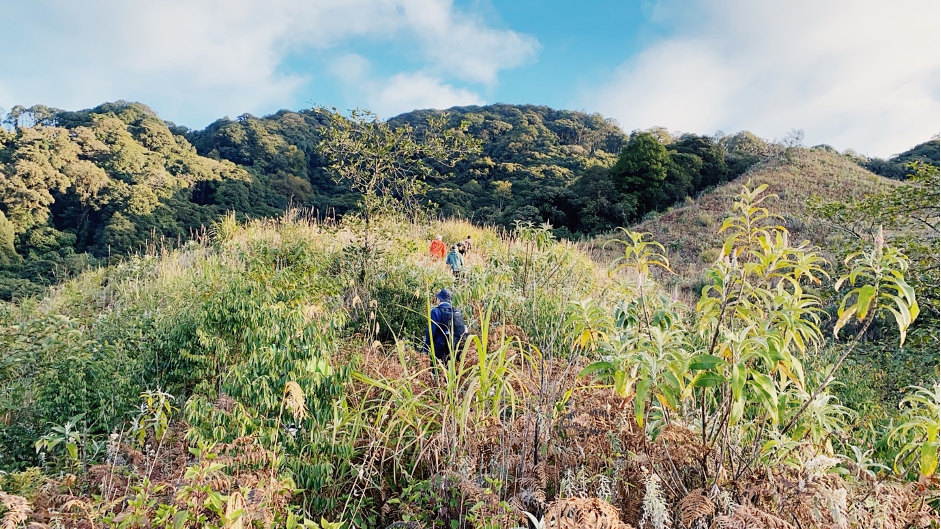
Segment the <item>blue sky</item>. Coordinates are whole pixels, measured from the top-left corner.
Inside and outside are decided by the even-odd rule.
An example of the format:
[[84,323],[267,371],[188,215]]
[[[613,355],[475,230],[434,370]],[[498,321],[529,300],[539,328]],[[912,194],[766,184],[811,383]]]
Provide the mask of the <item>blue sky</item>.
[[4,51],[0,55],[0,108],[39,103],[72,110],[120,99],[145,102],[165,119],[197,129],[222,116],[259,115],[316,105],[371,108],[386,118],[411,109],[500,102],[528,103],[595,112],[617,119],[626,131],[662,126],[670,130],[705,134],[750,130],[768,139],[784,137],[791,129],[804,129],[807,144],[827,143],[841,150],[851,148],[868,155],[887,157],[928,139],[940,130],[939,3],[935,0],[793,0],[786,2],[756,2],[752,0],[567,1],[501,0],[153,0],[141,3],[122,0],[0,0],[0,23],[4,28]]

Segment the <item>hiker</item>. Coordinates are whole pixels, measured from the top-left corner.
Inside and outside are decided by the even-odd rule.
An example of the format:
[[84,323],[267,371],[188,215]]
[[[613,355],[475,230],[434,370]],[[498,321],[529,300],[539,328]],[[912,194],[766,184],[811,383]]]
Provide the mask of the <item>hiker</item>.
[[467,235],[466,239],[462,242],[463,250],[465,250],[461,253],[469,253],[472,249],[471,235]]
[[455,277],[459,276],[463,273],[464,267],[463,258],[460,252],[460,243],[458,243],[453,246],[446,259],[446,264],[450,266]]
[[424,350],[436,359],[432,362],[432,368],[436,370],[438,362],[446,366],[453,350],[455,360],[459,360],[460,355],[459,346],[466,333],[466,329],[461,312],[451,306],[452,292],[445,288],[436,295],[436,306],[430,310],[428,330],[425,337]]
[[442,237],[439,233],[431,243],[430,248],[430,253],[434,258],[439,259],[444,259],[446,251],[446,245],[442,242]]

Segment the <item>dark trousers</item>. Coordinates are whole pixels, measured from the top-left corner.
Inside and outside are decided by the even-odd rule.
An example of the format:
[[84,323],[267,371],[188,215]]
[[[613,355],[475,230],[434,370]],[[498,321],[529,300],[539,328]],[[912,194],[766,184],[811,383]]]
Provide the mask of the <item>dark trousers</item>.
[[[434,348],[435,354],[430,356],[433,358],[431,367],[433,374],[437,375],[440,372],[446,372],[448,368],[448,363],[451,356],[451,350],[447,344],[436,344]],[[455,357],[456,361],[459,361],[459,352],[455,350]]]

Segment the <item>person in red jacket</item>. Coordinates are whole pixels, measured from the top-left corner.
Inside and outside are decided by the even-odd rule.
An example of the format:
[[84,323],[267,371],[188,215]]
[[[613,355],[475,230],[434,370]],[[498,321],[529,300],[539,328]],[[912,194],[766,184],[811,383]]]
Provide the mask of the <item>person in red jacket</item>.
[[430,247],[430,251],[431,255],[437,259],[442,259],[445,257],[446,249],[446,245],[443,243],[441,235],[437,235],[435,239],[431,243]]

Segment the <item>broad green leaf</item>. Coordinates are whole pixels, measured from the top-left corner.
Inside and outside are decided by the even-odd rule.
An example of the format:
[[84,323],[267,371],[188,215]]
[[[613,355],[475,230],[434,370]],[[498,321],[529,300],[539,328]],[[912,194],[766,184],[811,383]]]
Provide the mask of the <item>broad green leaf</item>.
[[584,368],[579,372],[578,377],[582,377],[593,374],[599,371],[604,370],[613,370],[614,366],[612,362],[599,361],[590,364]]
[[227,498],[220,493],[215,491],[210,491],[207,495],[205,502],[206,506],[211,506],[211,508],[217,512],[222,510],[223,503],[225,500]]
[[742,398],[734,400],[732,407],[731,415],[730,420],[732,425],[736,424],[740,420],[744,413],[746,403],[746,399]]
[[658,396],[662,402],[666,401],[665,405],[672,410],[676,410],[679,405],[679,400],[677,396],[676,392],[673,387],[668,386],[664,386],[660,388],[661,393]]
[[699,371],[712,369],[720,365],[725,366],[729,364],[723,359],[713,355],[705,354],[701,354],[693,357],[690,364],[689,369],[695,371]]
[[751,377],[749,381],[758,391],[761,402],[766,408],[772,418],[773,422],[778,423],[778,395],[772,378],[765,374],[749,369],[749,373]]
[[[736,238],[736,236],[732,235],[727,238],[723,246],[722,251],[722,255],[730,255]],[[720,230],[720,232],[724,230],[727,226],[723,224],[723,230]]]
[[186,526],[186,525],[189,520],[189,511],[182,510],[175,513],[173,517],[173,529],[181,529]]
[[909,303],[917,304],[916,299],[914,288],[907,283],[904,279],[900,277],[896,282],[901,290],[903,291],[905,296]]
[[626,397],[627,393],[627,380],[626,373],[620,370],[616,370],[614,374],[614,387],[615,391],[618,395],[622,397]]
[[803,385],[802,380],[795,376],[792,372],[783,362],[779,362],[778,367],[779,371],[783,373],[787,378],[795,383],[799,388],[803,389]]
[[909,325],[908,316],[909,315],[908,311],[901,312],[892,308],[887,308],[893,315],[895,317],[900,334],[900,341],[899,346],[903,346],[907,336],[907,329]]
[[635,419],[640,427],[644,427],[644,415],[647,397],[649,391],[650,381],[645,379],[645,380],[638,381],[635,387],[634,406]]
[[726,378],[714,372],[703,371],[696,375],[696,376],[691,383],[690,386],[695,387],[709,387],[718,385],[726,382]]
[[938,445],[933,443],[922,443],[921,449],[920,466],[920,476],[927,477],[933,476],[938,467],[939,461]]
[[742,368],[737,364],[732,367],[731,378],[731,384],[733,399],[737,401],[741,400],[742,390],[744,386],[746,377],[742,376]]
[[920,309],[917,300],[915,300],[915,302],[911,304],[909,310],[911,321],[915,321],[915,320],[920,313]]
[[839,278],[834,287],[834,290],[838,292],[840,289],[843,283],[848,279],[847,276],[842,276],[844,277]]
[[662,374],[665,383],[660,385],[665,389],[679,389],[683,387],[680,381],[671,371],[667,371]]
[[864,320],[869,311],[871,301],[876,293],[876,289],[874,285],[864,285],[858,289],[856,305],[856,316],[859,321]]
[[[834,337],[838,336],[839,332],[846,324],[851,319],[854,314],[853,310],[846,310],[840,314],[839,318],[834,326]],[[849,308],[852,309],[852,307]]]

